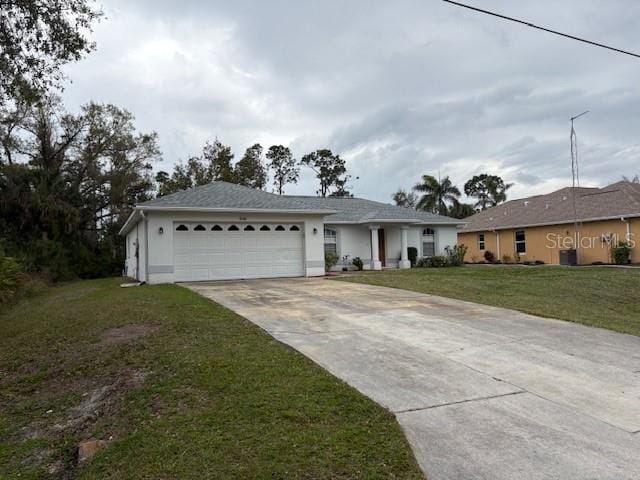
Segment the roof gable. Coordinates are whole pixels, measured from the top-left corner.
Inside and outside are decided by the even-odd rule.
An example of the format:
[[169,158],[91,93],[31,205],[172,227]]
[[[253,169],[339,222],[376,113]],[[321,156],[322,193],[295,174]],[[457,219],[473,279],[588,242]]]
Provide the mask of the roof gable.
[[[540,195],[506,202],[497,206],[478,213],[466,219],[468,223],[462,231],[477,231],[553,224],[572,223],[577,218],[580,222],[628,216],[640,216],[640,184],[634,184],[630,182],[618,182],[603,188],[566,187],[546,195]],[[574,205],[574,191],[575,193],[575,208]]]

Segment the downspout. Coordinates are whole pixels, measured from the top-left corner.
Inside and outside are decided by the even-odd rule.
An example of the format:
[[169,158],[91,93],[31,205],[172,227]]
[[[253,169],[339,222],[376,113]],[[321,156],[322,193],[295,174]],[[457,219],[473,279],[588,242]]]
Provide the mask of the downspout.
[[625,223],[626,223],[626,241],[630,243],[631,237],[630,223],[625,217],[621,217],[620,220]]
[[[620,220],[625,223],[626,223],[626,241],[629,246],[631,246],[631,228],[630,223],[625,217],[621,217]],[[633,252],[630,253],[630,261],[633,262],[631,258],[632,256],[633,258]]]
[[135,273],[135,277],[138,282],[140,278],[139,266],[140,262],[139,257],[139,223],[137,223],[136,226],[136,235],[135,246],[136,268]]
[[140,210],[141,215],[144,221],[145,241],[145,283],[149,284],[149,264],[148,260],[149,256],[149,252],[148,245],[149,247],[148,236],[148,219],[144,212],[145,211]]

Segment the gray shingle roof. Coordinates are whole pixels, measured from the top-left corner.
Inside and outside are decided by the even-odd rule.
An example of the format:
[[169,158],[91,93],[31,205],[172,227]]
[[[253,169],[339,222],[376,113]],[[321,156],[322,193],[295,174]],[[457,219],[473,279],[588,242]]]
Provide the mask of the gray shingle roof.
[[355,223],[404,220],[423,223],[462,224],[461,220],[359,198],[299,196],[279,195],[225,182],[213,182],[206,185],[178,192],[139,204],[139,208],[156,208],[203,209],[207,208],[288,211],[327,211],[326,223],[334,222]]
[[[575,217],[574,213],[573,190],[570,186],[546,195],[542,195],[510,201],[483,211],[464,220],[468,222],[462,231],[468,232],[552,224],[573,223]],[[620,182],[601,188],[576,188],[576,207],[578,220],[582,222],[592,220],[630,216],[640,216],[640,184],[628,182]]]

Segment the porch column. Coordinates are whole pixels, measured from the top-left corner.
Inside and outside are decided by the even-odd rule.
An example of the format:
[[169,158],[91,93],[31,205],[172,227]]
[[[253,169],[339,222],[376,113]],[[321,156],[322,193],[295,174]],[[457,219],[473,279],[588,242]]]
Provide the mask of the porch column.
[[408,241],[407,239],[409,226],[401,226],[401,255],[399,264],[399,268],[404,269],[410,268],[411,264],[408,258]]
[[376,270],[382,270],[382,265],[379,259],[379,249],[378,234],[379,228],[378,224],[373,226],[370,226],[371,236],[372,259],[371,264],[371,269]]

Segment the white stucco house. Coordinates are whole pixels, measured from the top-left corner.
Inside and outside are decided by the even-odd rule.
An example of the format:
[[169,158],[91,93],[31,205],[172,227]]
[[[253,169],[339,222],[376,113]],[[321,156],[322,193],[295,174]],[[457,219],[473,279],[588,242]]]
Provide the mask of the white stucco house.
[[278,195],[224,182],[213,183],[168,195],[137,205],[119,233],[126,237],[126,254],[125,275],[153,284],[174,282],[325,275],[325,250],[333,251],[340,257],[335,269],[349,268],[354,257],[361,257],[365,269],[379,270],[385,267],[409,268],[408,247],[416,247],[419,256],[443,255],[445,247],[456,245],[460,220],[359,198],[318,197]]

